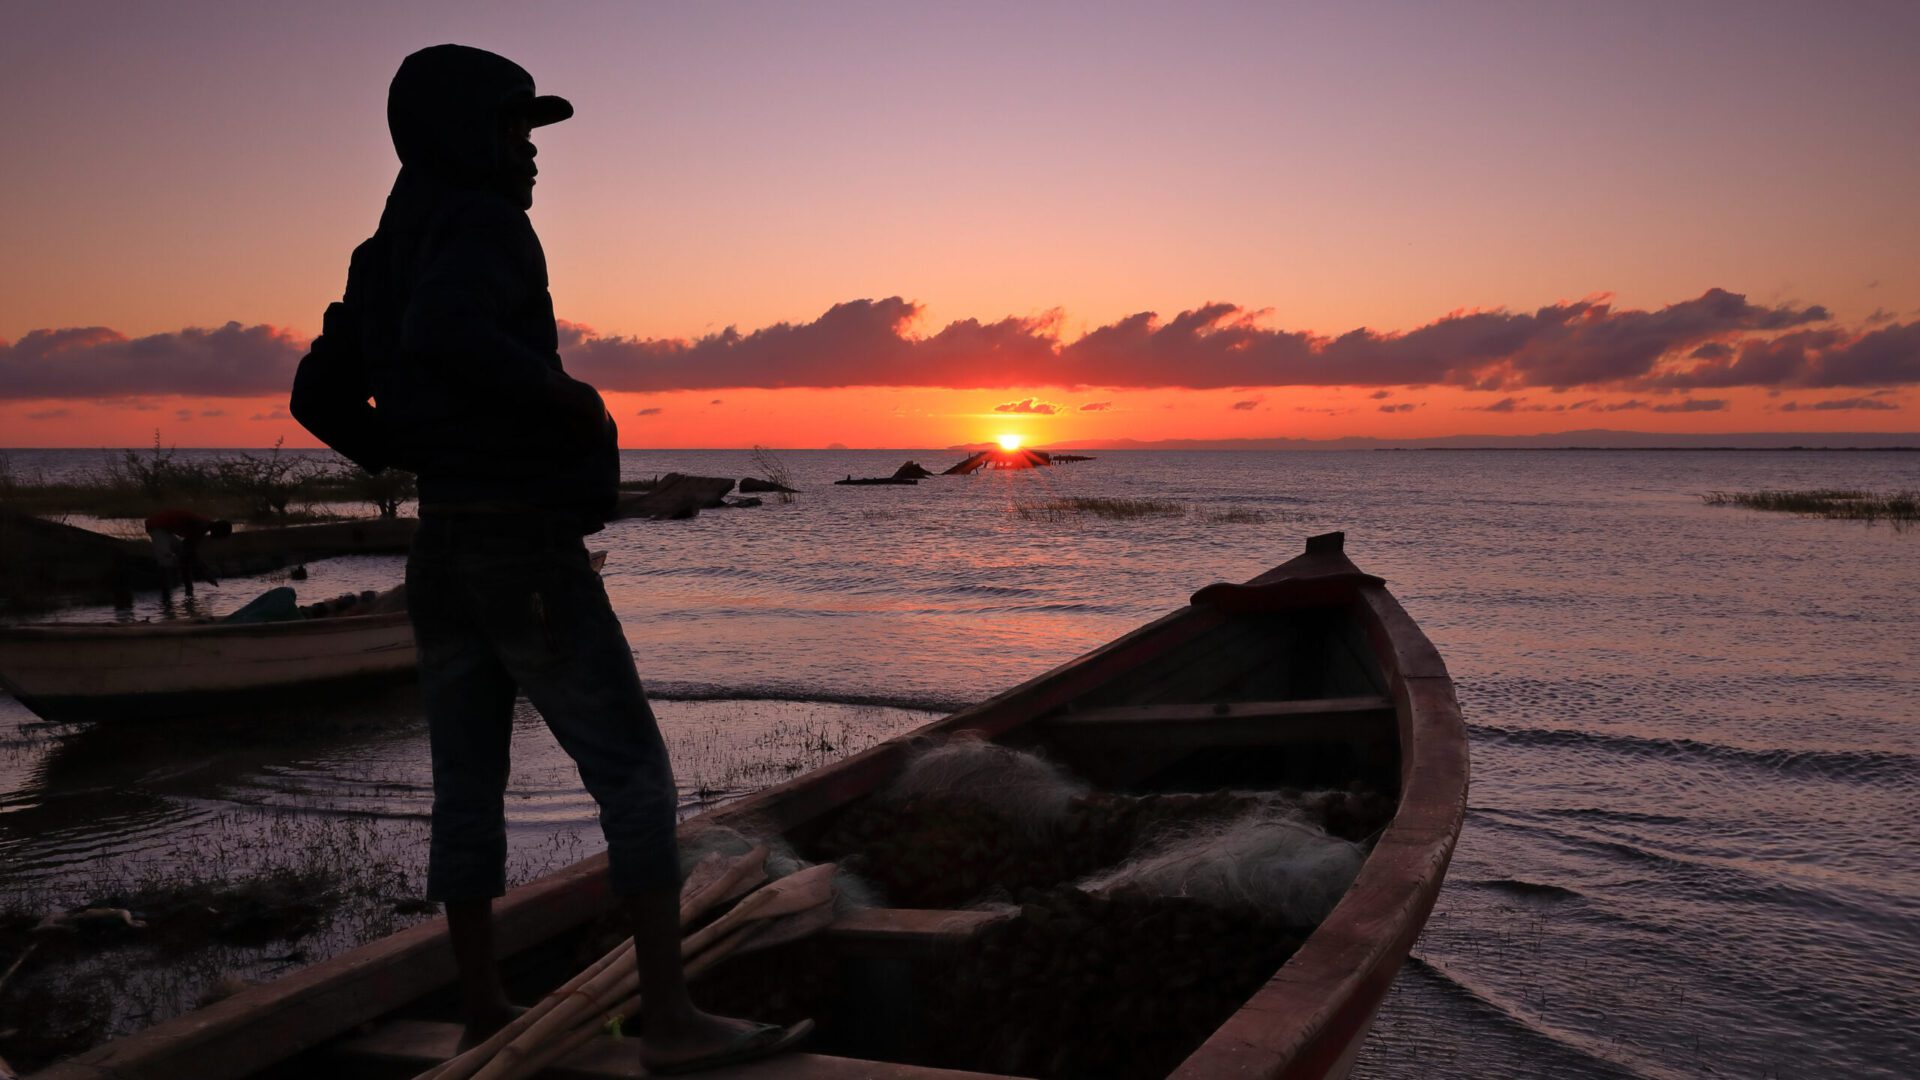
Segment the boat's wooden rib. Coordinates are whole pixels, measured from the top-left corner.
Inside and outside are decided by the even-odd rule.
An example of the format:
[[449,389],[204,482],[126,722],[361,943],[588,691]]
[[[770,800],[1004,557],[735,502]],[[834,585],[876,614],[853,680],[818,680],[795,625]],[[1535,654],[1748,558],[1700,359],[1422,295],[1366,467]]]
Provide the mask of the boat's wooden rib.
[[[1004,1080],[989,1074],[799,1052],[699,1073],[710,1080]],[[423,1021],[394,1021],[369,1034],[343,1042],[336,1050],[346,1070],[364,1062],[377,1061],[423,1067],[451,1058],[461,1033],[458,1024]],[[597,1040],[539,1073],[544,1080],[623,1080],[645,1076],[634,1040]]]

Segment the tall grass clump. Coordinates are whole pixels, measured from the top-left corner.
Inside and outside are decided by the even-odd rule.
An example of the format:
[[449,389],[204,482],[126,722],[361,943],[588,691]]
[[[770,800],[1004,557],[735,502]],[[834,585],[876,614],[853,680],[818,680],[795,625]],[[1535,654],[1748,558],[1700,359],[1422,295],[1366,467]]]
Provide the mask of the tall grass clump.
[[[750,460],[761,473],[763,478],[783,489],[794,488],[791,475],[785,463],[768,447],[756,444],[751,449]],[[775,493],[780,503],[789,504],[793,502],[793,491],[782,490]]]
[[1790,513],[1803,516],[1872,522],[1887,521],[1897,526],[1904,526],[1920,520],[1920,491],[1910,490],[1876,493],[1861,489],[1829,489],[1789,490],[1764,489],[1750,492],[1713,491],[1701,496],[1706,504],[1714,506],[1736,506],[1754,510]]
[[308,457],[283,453],[283,439],[262,456],[246,452],[207,460],[181,461],[175,448],[163,446],[158,431],[149,450],[125,449],[82,484],[50,485],[40,493],[42,502],[65,502],[65,509],[102,517],[139,517],[169,505],[190,506],[216,516],[256,522],[278,522],[316,519],[310,508],[332,471],[328,463]]
[[382,518],[396,518],[402,503],[418,499],[415,475],[392,467],[376,475],[348,461],[337,467],[320,485],[321,494],[331,494],[331,488],[349,498],[371,504]]
[[0,461],[0,505],[45,517],[82,514],[98,518],[141,518],[161,508],[176,506],[231,520],[275,524],[335,520],[342,515],[315,507],[320,503],[366,502],[383,517],[397,517],[402,505],[418,497],[413,475],[396,469],[373,475],[345,460],[284,451],[280,441],[264,453],[242,451],[216,456],[181,457],[175,448],[164,445],[157,431],[152,446],[145,449],[125,449],[107,457],[102,465],[77,479],[59,481],[22,473]]

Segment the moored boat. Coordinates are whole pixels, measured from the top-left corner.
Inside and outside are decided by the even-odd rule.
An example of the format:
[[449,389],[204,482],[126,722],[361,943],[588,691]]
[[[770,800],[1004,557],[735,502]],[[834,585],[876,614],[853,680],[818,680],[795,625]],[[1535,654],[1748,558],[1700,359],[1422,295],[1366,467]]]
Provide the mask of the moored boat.
[[[877,803],[928,747],[974,742],[1012,755],[1035,753],[1091,785],[1090,801],[1263,798],[1262,792],[1368,790],[1388,800],[1377,828],[1368,823],[1350,881],[1274,967],[1255,971],[1243,990],[1153,1074],[1198,1080],[1226,1077],[1341,1077],[1349,1070],[1377,1009],[1433,907],[1463,818],[1468,778],[1466,741],[1449,677],[1439,655],[1378,578],[1363,574],[1345,557],[1339,533],[1313,538],[1306,553],[1245,584],[1202,588],[1188,605],[1060,667],[913,733],[703,815],[688,826],[782,840],[803,854],[818,853],[860,817],[901,816]],[[785,1077],[929,1080],[1008,1075],[997,1060],[1053,1062],[1015,1075],[1088,1075],[1066,1051],[1002,1055],[984,1031],[971,1057],[941,1030],[968,1018],[937,1014],[957,979],[1003,977],[1038,1010],[1086,996],[1114,974],[1089,963],[1063,967],[974,947],[1009,926],[1049,919],[1050,902],[1028,898],[1019,905],[871,906],[846,912],[801,954],[762,953],[767,982],[810,983],[821,989],[805,1005],[821,1022],[810,1050],[707,1074],[718,1078]],[[291,1075],[411,1075],[449,1055],[460,1032],[445,1014],[452,964],[442,921],[433,920],[96,1049],[39,1074],[52,1080],[111,1077]],[[601,856],[515,889],[496,908],[496,942],[522,988],[556,986],[595,921],[611,909]],[[546,1076],[640,1076],[632,1044],[603,1038],[561,1060]],[[1269,922],[1209,914],[1177,924],[1214,927],[1250,944],[1237,969],[1265,962]],[[1170,978],[1148,984],[1175,1006],[1206,988]]]
[[[256,622],[186,620],[134,623],[52,623],[0,626],[0,686],[46,721],[101,719],[128,721],[188,716],[286,700],[296,692],[303,701],[402,683],[412,679],[418,659],[411,626],[397,588],[365,605],[376,613]],[[592,555],[596,569],[605,559],[604,551]]]
[[254,623],[176,621],[130,624],[42,624],[0,627],[0,685],[43,719],[58,721],[93,719],[136,720],[184,716],[269,701],[295,691],[304,694],[344,692],[411,679],[417,656],[408,617],[405,612]]

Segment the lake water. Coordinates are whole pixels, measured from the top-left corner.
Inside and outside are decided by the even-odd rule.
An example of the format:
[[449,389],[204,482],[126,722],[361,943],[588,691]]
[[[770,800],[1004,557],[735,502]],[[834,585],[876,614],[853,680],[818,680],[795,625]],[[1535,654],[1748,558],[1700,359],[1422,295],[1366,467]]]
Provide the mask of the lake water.
[[[1920,454],[1784,452],[1522,452],[1114,453],[1048,470],[928,480],[915,487],[830,487],[841,475],[886,475],[909,456],[936,470],[960,458],[954,451],[783,452],[802,495],[680,522],[617,522],[591,541],[610,552],[604,576],[671,741],[687,806],[753,789],[1008,687],[1180,605],[1197,585],[1250,577],[1296,554],[1307,534],[1344,529],[1351,558],[1386,580],[1450,664],[1471,736],[1474,777],[1468,821],[1437,909],[1376,1025],[1356,1075],[1371,1077],[1914,1076],[1920,1068],[1920,635],[1920,531],[1706,507],[1700,492],[1768,487],[1920,488]],[[429,790],[416,706],[402,693],[339,716],[261,719],[254,735],[205,743],[41,725],[15,703],[0,701],[0,865],[8,890],[83,897],[89,881],[182,857],[246,866],[302,844],[418,851]],[[526,876],[598,848],[591,806],[532,714],[523,709],[511,801],[516,875]],[[627,452],[629,477],[671,471],[740,476],[757,472],[742,452]],[[303,599],[397,582],[400,558],[315,562]],[[1033,511],[1068,495],[1171,500],[1182,513],[1123,521]],[[201,591],[203,610],[228,611],[266,585],[256,578]],[[98,455],[14,451],[15,469],[70,470]]]

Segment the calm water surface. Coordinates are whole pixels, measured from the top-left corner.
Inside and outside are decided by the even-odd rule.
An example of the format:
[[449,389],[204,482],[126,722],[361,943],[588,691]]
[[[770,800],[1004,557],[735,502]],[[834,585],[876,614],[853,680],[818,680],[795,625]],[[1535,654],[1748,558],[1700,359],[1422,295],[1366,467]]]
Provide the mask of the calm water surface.
[[[1920,455],[1780,452],[1114,453],[1052,470],[928,481],[916,487],[834,488],[832,478],[888,473],[908,456],[938,468],[960,454],[898,451],[783,454],[805,492],[790,504],[704,514],[692,522],[616,522],[592,542],[611,551],[604,577],[668,732],[689,809],[780,779],[1037,674],[1180,604],[1198,584],[1247,578],[1294,555],[1307,534],[1342,528],[1355,562],[1386,579],[1451,665],[1473,741],[1474,782],[1467,826],[1435,914],[1376,1025],[1357,1074],[1368,1077],[1920,1075],[1920,809],[1920,532],[1704,507],[1699,492],[1764,487],[1920,488]],[[9,891],[80,894],[98,876],[192,858],[245,866],[299,845],[419,847],[428,790],[416,705],[403,692],[340,715],[260,718],[257,730],[207,742],[40,725],[14,703],[0,701],[0,864]],[[590,804],[532,713],[522,710],[511,804],[516,874],[524,877],[599,848]],[[1173,500],[1181,514],[1126,522],[1032,513],[1050,498],[1085,495]],[[303,599],[397,582],[400,558],[316,562]],[[627,472],[754,473],[742,452],[628,452]],[[202,609],[229,611],[265,585],[257,578],[203,591]],[[15,453],[15,467],[71,468],[92,455]],[[1233,510],[1260,510],[1264,521],[1218,520]],[[147,596],[132,617],[160,610]]]

